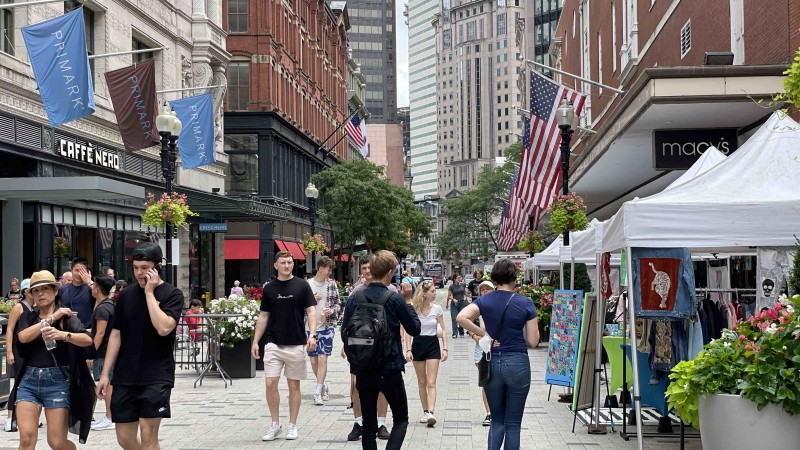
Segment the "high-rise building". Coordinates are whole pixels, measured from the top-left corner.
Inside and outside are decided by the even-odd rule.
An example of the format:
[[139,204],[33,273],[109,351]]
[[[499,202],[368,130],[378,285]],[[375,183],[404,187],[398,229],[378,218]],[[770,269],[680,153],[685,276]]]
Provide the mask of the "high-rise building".
[[[551,67],[552,55],[549,53],[551,41],[556,37],[556,32],[564,0],[529,0],[526,10],[526,52],[525,54],[527,58]],[[546,69],[537,68],[544,73],[550,72]]]
[[351,27],[348,32],[348,38],[354,61],[358,62],[366,79],[366,95],[365,104],[371,115],[368,123],[376,124],[397,123],[397,101],[395,13],[395,0],[347,0],[347,7]]
[[526,2],[516,0],[476,1],[442,0],[441,15],[434,23],[436,31],[435,42],[437,52],[436,65],[436,134],[438,183],[437,187],[440,197],[444,197],[456,190],[470,189],[476,185],[478,173],[484,166],[494,164],[495,158],[503,155],[504,149],[519,140],[523,127],[523,119],[514,107],[523,105],[525,94],[524,30]]
[[427,196],[436,195],[438,190],[437,179],[437,132],[436,115],[437,111],[436,96],[436,53],[435,30],[431,23],[440,14],[440,3],[428,0],[409,0],[409,91],[411,114],[410,128],[412,191],[416,200],[422,200]]
[[410,147],[411,149],[410,138],[410,107],[400,107],[397,112],[398,120],[400,123],[402,130],[403,154],[404,176],[404,186],[411,191],[411,183],[412,179],[411,172]]

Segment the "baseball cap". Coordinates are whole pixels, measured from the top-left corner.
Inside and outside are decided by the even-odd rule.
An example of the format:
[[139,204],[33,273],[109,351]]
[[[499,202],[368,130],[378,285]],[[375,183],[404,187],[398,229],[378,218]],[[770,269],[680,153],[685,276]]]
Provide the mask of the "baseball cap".
[[484,286],[488,287],[493,290],[495,289],[495,285],[490,281],[486,280],[486,281],[481,282],[478,288],[479,289]]
[[135,261],[151,261],[157,264],[161,263],[163,259],[163,254],[160,246],[156,243],[151,242],[147,242],[141,244],[135,248],[132,255],[132,259]]
[[27,278],[22,281],[20,285],[20,291],[22,291],[30,288],[30,282],[31,282],[30,278]]

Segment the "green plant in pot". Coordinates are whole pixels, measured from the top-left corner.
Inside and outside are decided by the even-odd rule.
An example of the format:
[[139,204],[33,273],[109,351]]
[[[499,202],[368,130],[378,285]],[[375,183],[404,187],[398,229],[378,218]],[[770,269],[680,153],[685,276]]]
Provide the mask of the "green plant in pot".
[[314,253],[322,253],[326,250],[327,246],[321,234],[316,234],[312,235],[307,232],[304,234],[303,243],[304,251],[309,254]]
[[586,215],[586,208],[583,199],[575,193],[571,193],[564,195],[556,196],[548,209],[550,216],[550,227],[553,233],[557,234],[561,234],[567,231],[578,231],[586,229],[588,222]]
[[167,221],[171,221],[176,228],[183,226],[188,229],[187,217],[199,215],[190,210],[189,206],[186,202],[188,196],[173,191],[172,194],[163,193],[158,199],[151,193],[147,194],[145,205],[145,212],[142,217],[142,222],[151,227],[159,227],[164,228]]
[[[694,360],[681,362],[674,367],[670,376],[672,380],[666,392],[669,406],[677,411],[684,421],[701,430],[704,448],[758,448],[760,443],[747,444],[749,438],[780,435],[792,443],[787,447],[770,442],[775,448],[795,448],[800,439],[800,324],[797,317],[800,310],[800,295],[789,298],[783,296],[770,308],[745,321],[739,321],[733,329],[723,330],[722,337],[707,344]],[[769,426],[778,426],[782,428],[773,433],[763,428]]]

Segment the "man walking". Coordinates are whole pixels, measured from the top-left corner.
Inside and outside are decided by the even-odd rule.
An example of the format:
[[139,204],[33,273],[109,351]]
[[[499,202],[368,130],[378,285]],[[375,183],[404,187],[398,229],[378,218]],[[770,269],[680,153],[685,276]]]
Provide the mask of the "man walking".
[[160,279],[159,272],[163,255],[158,244],[147,242],[133,250],[133,273],[139,284],[129,286],[120,293],[116,303],[111,333],[108,342],[101,376],[97,386],[97,397],[104,401],[109,383],[109,374],[113,371],[113,388],[110,405],[112,420],[116,425],[117,442],[124,449],[159,450],[158,432],[162,418],[170,418],[170,394],[174,386],[175,364],[173,350],[175,342],[175,330],[184,305],[184,296],[180,290]]
[[[333,261],[330,257],[322,256],[317,263],[318,267],[316,275],[308,280],[316,302],[316,309],[315,314],[317,325],[316,329],[317,343],[317,350],[308,352],[317,383],[314,398],[314,404],[320,406],[329,400],[328,388],[325,384],[327,373],[328,359],[332,352],[335,326],[334,321],[340,309],[339,292],[335,281],[329,278],[333,267]],[[309,327],[307,322],[306,327],[307,336],[310,337]]]
[[483,281],[483,270],[475,270],[473,274],[474,279],[467,284],[468,295],[471,301],[477,300],[479,296],[479,287]]
[[[384,304],[384,313],[391,344],[389,356],[382,366],[368,369],[355,369],[356,387],[359,393],[361,408],[363,415],[363,429],[362,448],[366,450],[376,450],[377,418],[377,403],[379,392],[384,394],[393,413],[394,425],[386,446],[388,450],[399,450],[404,440],[408,425],[408,405],[402,373],[404,369],[405,360],[403,356],[400,335],[400,325],[404,327],[406,333],[412,336],[420,335],[421,328],[420,322],[410,300],[406,301],[401,295],[393,292],[389,295]],[[393,253],[382,250],[377,252],[370,261],[370,271],[373,281],[363,291],[363,297],[370,303],[379,303],[392,279],[397,260]],[[348,301],[345,310],[342,330],[346,329],[356,310],[358,301]],[[347,347],[347,337],[343,335],[343,341]]]
[[71,268],[72,280],[70,284],[62,285],[59,289],[59,295],[62,305],[77,313],[79,319],[85,328],[91,328],[92,316],[95,301],[93,297],[91,288],[92,282],[92,276],[88,269],[88,260],[79,256],[71,262]]
[[290,252],[282,251],[277,253],[274,266],[278,274],[277,278],[266,285],[263,290],[260,314],[258,318],[251,351],[254,358],[258,359],[260,354],[259,341],[266,331],[266,345],[264,349],[264,373],[266,380],[266,398],[272,422],[266,434],[262,437],[262,441],[273,441],[282,431],[279,415],[280,398],[278,390],[278,384],[282,370],[287,380],[289,391],[289,424],[286,436],[287,440],[298,439],[297,421],[301,400],[300,381],[305,379],[307,371],[304,347],[310,352],[317,350],[317,337],[315,333],[306,338],[304,320],[307,315],[309,330],[316,330],[317,303],[308,282],[293,276],[294,260]]

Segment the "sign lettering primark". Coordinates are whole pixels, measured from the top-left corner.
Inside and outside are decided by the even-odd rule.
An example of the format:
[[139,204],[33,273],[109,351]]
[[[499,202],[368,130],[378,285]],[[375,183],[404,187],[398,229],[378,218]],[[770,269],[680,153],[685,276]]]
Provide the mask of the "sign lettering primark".
[[737,128],[720,128],[718,129],[689,129],[653,130],[654,165],[657,170],[681,170],[688,169],[710,146],[714,146],[722,153],[727,156],[733,153],[738,147],[738,139]]
[[59,139],[58,146],[56,152],[60,156],[82,162],[107,168],[115,170],[120,170],[120,159],[117,153],[99,149],[90,143],[85,145],[76,143],[65,139]]

